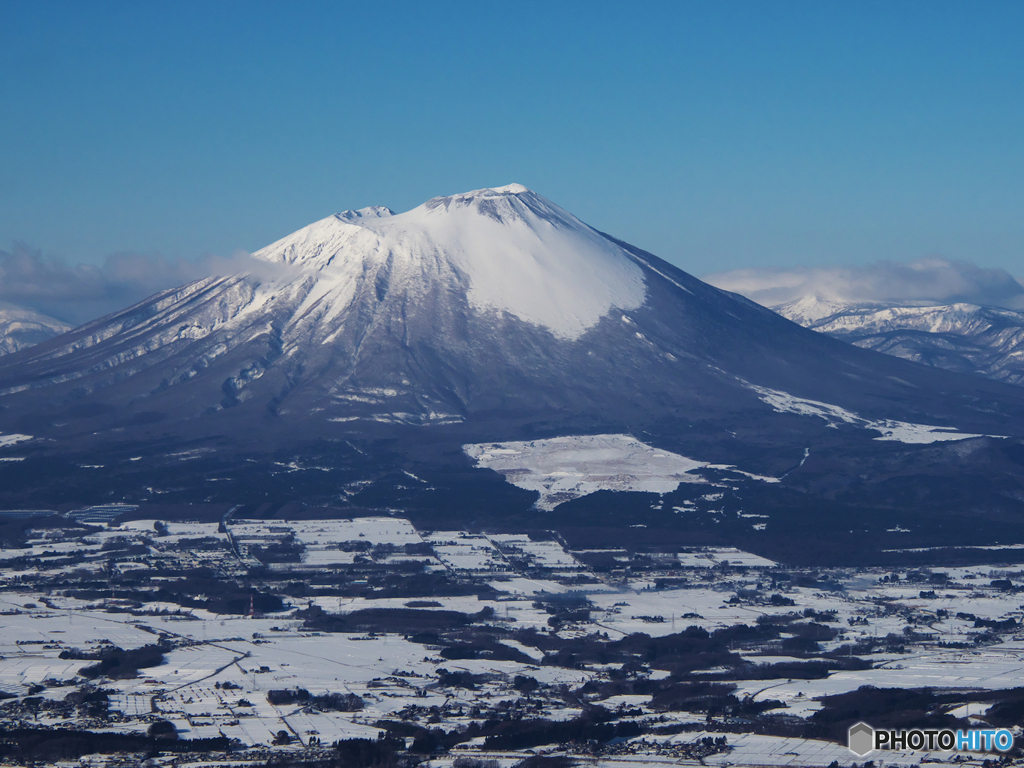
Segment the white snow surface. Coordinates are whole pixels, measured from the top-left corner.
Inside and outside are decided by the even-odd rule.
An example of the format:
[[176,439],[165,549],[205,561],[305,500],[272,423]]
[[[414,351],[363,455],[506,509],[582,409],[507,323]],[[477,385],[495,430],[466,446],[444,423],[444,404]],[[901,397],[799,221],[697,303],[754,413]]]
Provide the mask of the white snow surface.
[[71,330],[73,326],[29,308],[0,302],[0,355],[15,352],[44,340]]
[[605,435],[571,436],[529,441],[471,444],[464,445],[463,450],[478,466],[492,469],[503,475],[507,481],[518,487],[539,492],[538,508],[550,511],[562,502],[602,490],[651,492],[663,494],[673,491],[683,482],[697,483],[706,482],[702,477],[690,473],[694,470],[712,465],[650,446],[629,435],[609,434]]
[[774,311],[806,327],[865,348],[902,358],[961,372],[970,372],[997,380],[1019,385],[1024,384],[1024,310],[963,302],[945,303],[906,301],[900,303],[831,301],[809,295],[785,304],[769,306]]
[[801,325],[807,326],[842,311],[847,305],[841,302],[834,301],[820,298],[814,294],[810,294],[784,304],[776,305],[769,307],[775,312]]
[[[505,321],[518,320],[548,331],[558,340],[575,341],[613,310],[630,311],[643,305],[647,292],[643,271],[633,256],[566,211],[518,184],[433,199],[406,213],[395,214],[382,206],[342,212],[311,224],[256,252],[243,273],[209,277],[159,294],[108,319],[89,324],[63,344],[50,346],[36,359],[52,361],[117,337],[124,341],[85,368],[66,369],[47,380],[57,384],[124,364],[135,366],[143,355],[181,341],[198,342],[194,357],[167,378],[171,385],[191,380],[216,359],[265,334],[279,335],[283,357],[341,342],[362,349],[359,340],[400,330],[436,336],[446,343],[485,331],[492,332]],[[416,411],[409,413],[410,392],[357,387],[339,381],[338,399],[356,401],[376,390],[377,412],[353,414],[352,418],[419,425],[453,423],[463,418],[441,402],[417,397]],[[249,397],[248,385],[265,375],[267,366],[256,360],[240,370],[229,380],[239,401]],[[36,386],[24,382],[0,392],[8,395]]]
[[973,336],[991,329],[995,323],[1004,323],[1008,326],[1020,327],[1024,314],[1018,310],[960,302],[945,304],[910,302],[903,304],[895,304],[876,302],[840,302],[823,300],[811,295],[784,304],[771,306],[774,311],[795,322],[821,332],[839,335],[852,332],[880,334],[900,330],[911,330],[934,334],[950,334],[962,336]]
[[6,434],[0,433],[0,448],[7,447],[15,444],[33,439],[33,436],[15,433]]
[[877,431],[881,434],[873,439],[881,441],[896,441],[908,444],[924,444],[942,441],[955,441],[981,437],[1005,437],[997,435],[984,435],[958,432],[955,428],[918,424],[892,420],[869,420],[836,405],[797,397],[785,392],[746,383],[747,387],[758,393],[760,399],[777,411],[822,418],[832,427],[838,428],[838,423],[844,423],[865,429]]
[[[577,339],[614,307],[630,311],[642,305],[647,294],[641,270],[627,253],[571,214],[519,184],[512,185],[435,198],[408,212],[395,215],[383,207],[343,212],[314,223],[253,254],[257,258],[297,269],[299,277],[289,272],[284,279],[291,283],[310,277],[318,283],[303,303],[311,308],[326,299],[339,315],[349,305],[363,276],[386,267],[390,286],[412,297],[437,281],[467,295],[471,307],[482,312],[506,312],[524,321],[545,327],[560,339]],[[271,284],[264,293],[269,300],[277,289]]]

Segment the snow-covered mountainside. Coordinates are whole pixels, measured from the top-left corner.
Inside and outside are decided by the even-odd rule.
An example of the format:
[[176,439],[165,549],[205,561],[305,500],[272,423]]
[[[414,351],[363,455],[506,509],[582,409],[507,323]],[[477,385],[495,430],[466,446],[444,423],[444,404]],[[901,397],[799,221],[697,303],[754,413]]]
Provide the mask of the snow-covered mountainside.
[[[598,231],[524,186],[512,185],[433,199],[403,214],[380,207],[344,212],[311,224],[257,252],[249,273],[203,278],[0,360],[0,434],[33,435],[33,440],[6,447],[0,467],[0,502],[20,507],[66,500],[165,498],[200,500],[318,499],[379,509],[428,507],[444,518],[459,503],[472,515],[533,508],[539,487],[562,507],[578,508],[603,494],[663,489],[680,475],[699,473],[717,494],[753,494],[742,501],[816,516],[824,506],[891,509],[895,499],[934,494],[937,504],[961,510],[988,492],[1002,505],[1024,496],[1024,475],[1014,439],[1024,434],[1024,389],[925,367],[814,333],[751,301],[708,285],[648,252]],[[691,508],[686,483],[662,499],[665,513]],[[649,455],[661,457],[656,478],[639,470]],[[477,463],[464,446],[499,446]],[[531,463],[497,461],[506,446]],[[701,468],[682,473],[680,460]]]
[[809,296],[772,308],[782,315],[804,326],[866,348],[929,365],[965,373],[973,373],[1014,384],[1024,385],[1024,311],[964,303],[937,305],[924,304],[860,303],[845,304]]
[[[859,395],[841,369],[862,362],[822,365],[849,349],[797,331],[767,310],[713,288],[641,250],[603,234],[525,187],[511,185],[434,199],[401,215],[381,207],[345,212],[312,224],[253,254],[262,266],[246,274],[207,278],[161,294],[34,349],[0,370],[0,398],[46,391],[45,401],[111,400],[110,407],[145,412],[147,420],[172,411],[177,419],[202,418],[251,400],[277,416],[316,417],[318,424],[370,421],[392,424],[446,424],[496,414],[622,415],[627,410],[643,421],[666,407],[671,413],[704,402],[757,405],[745,382],[831,403],[837,390]],[[901,393],[889,393],[869,407],[888,402],[887,410],[864,417],[920,421],[892,408]],[[879,375],[875,387],[890,388],[895,378]],[[860,413],[865,404],[848,400],[845,404]]]
[[[614,307],[627,311],[642,305],[645,295],[643,275],[624,251],[563,210],[518,184],[432,200],[406,213],[394,215],[387,209],[373,208],[336,215],[310,225],[256,253],[255,257],[296,268],[285,279],[304,294],[295,312],[303,334],[307,329],[331,341],[339,320],[371,290],[382,303],[388,294],[398,294],[408,307],[434,290],[465,298],[473,311],[485,315],[506,313],[547,330],[560,339],[576,340]],[[260,287],[251,306],[255,309],[275,300],[282,287],[280,279]]]
[[[169,389],[199,377],[212,366],[228,366],[221,381],[202,376],[214,388],[206,399],[194,402],[200,412],[238,404],[252,395],[254,382],[272,369],[282,377],[275,381],[273,396],[279,399],[296,385],[317,381],[316,411],[332,403],[342,405],[339,420],[361,415],[381,421],[431,422],[457,419],[474,398],[489,399],[497,382],[484,384],[475,392],[466,375],[484,359],[494,356],[517,366],[524,351],[576,341],[613,312],[637,309],[646,299],[645,276],[634,255],[520,184],[434,199],[402,215],[381,207],[341,213],[308,226],[253,254],[267,266],[248,274],[209,278],[156,296],[124,312],[89,325],[32,357],[19,370],[54,370],[23,384],[11,382],[0,393],[80,380],[89,391],[151,370],[159,361],[161,377],[153,389]],[[525,350],[516,348],[525,333],[530,339]],[[458,365],[443,356],[462,357]]]
[[30,309],[0,302],[0,355],[16,352],[71,330],[72,326],[59,320]]

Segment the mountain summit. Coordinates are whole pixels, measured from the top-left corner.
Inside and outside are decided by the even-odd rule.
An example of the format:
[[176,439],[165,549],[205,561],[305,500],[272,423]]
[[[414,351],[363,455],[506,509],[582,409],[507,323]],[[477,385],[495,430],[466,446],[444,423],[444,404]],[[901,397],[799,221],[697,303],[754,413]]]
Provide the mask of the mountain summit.
[[[431,293],[448,295],[448,302],[465,300],[470,310],[478,314],[505,313],[546,329],[558,338],[577,339],[613,308],[634,309],[642,304],[645,296],[643,276],[626,252],[567,212],[521,185],[478,190],[460,195],[435,198],[410,211],[396,215],[383,207],[344,212],[315,223],[255,253],[255,258],[298,268],[286,278],[304,296],[296,312],[305,333],[313,322],[330,336],[352,305],[374,304],[377,313],[400,301],[405,307]],[[281,291],[281,281],[272,281],[257,292],[260,303]]]

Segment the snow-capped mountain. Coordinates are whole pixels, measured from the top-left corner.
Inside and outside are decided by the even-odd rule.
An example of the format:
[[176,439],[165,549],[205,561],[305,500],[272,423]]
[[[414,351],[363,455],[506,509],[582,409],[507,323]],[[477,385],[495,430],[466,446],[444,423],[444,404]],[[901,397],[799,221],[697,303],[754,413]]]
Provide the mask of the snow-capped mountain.
[[977,374],[997,380],[1020,385],[1024,384],[1024,311],[965,303],[942,304],[848,303],[820,300],[812,295],[771,308],[785,317],[804,326],[865,348],[949,370]]
[[[28,352],[0,370],[0,395],[12,398],[45,391],[47,399],[112,398],[117,407],[154,413],[169,407],[178,419],[203,418],[253,399],[262,410],[291,418],[315,415],[318,420],[424,423],[478,420],[482,414],[532,414],[552,410],[573,416],[632,411],[644,419],[653,408],[673,410],[706,400],[750,402],[752,384],[819,399],[863,395],[863,386],[851,387],[840,366],[858,368],[846,347],[800,331],[763,308],[713,288],[650,255],[597,231],[523,186],[512,185],[434,199],[401,215],[380,207],[345,212],[311,224],[254,254],[259,267],[245,274],[209,278],[157,295],[133,308],[87,325]],[[871,387],[889,391],[892,379],[881,374]],[[822,354],[834,361],[823,371]]]
[[[857,488],[858,499],[886,505],[907,477],[959,474],[959,491],[941,490],[939,503],[952,504],[962,491],[991,487],[993,467],[1011,467],[1008,493],[1024,493],[1023,472],[1005,452],[1024,431],[1024,393],[1016,387],[928,368],[850,345],[802,328],[763,306],[708,285],[651,254],[599,231],[523,186],[511,185],[433,199],[404,214],[380,207],[345,212],[311,224],[254,254],[256,266],[244,274],[211,277],[156,295],[137,305],[0,360],[0,434],[18,435],[16,462],[0,462],[0,493],[22,505],[42,496],[77,499],[100,488],[181,499],[298,498],[413,508],[434,492],[440,509],[467,502],[474,510],[532,497],[512,494],[471,446],[488,445],[487,456],[503,455],[509,445],[558,446],[558,498],[574,498],[571,486],[603,488],[575,458],[608,452],[639,457],[672,450],[679,464],[738,479],[794,508],[793,492],[816,501]],[[965,456],[977,454],[978,482]],[[605,436],[582,444],[561,438]],[[941,482],[919,484],[938,494]]]
[[71,330],[71,325],[28,308],[0,302],[0,355],[11,353],[31,346]]
[[[251,273],[206,279],[156,296],[129,310],[86,326],[20,362],[5,390],[9,394],[24,387],[14,381],[31,375],[29,387],[76,382],[75,391],[98,391],[129,376],[154,396],[190,381],[192,416],[240,403],[262,388],[278,408],[291,409],[309,387],[315,390],[306,411],[338,410],[340,416],[416,422],[458,419],[475,406],[500,407],[515,384],[501,377],[476,382],[469,373],[533,364],[521,358],[545,346],[558,349],[580,338],[614,310],[629,311],[645,303],[646,289],[642,269],[628,252],[561,209],[523,187],[514,185],[432,200],[402,215],[380,207],[340,213],[304,228],[254,254],[262,266]],[[228,374],[219,380],[206,371],[212,367]],[[269,373],[272,383],[254,383]],[[62,361],[74,359],[72,370]]]

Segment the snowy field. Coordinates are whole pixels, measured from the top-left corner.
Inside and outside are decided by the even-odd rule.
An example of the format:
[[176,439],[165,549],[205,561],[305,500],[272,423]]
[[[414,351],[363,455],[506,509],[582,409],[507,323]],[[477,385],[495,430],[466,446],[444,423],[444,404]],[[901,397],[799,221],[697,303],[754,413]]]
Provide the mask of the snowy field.
[[[703,727],[704,713],[655,708],[649,693],[580,694],[583,686],[623,679],[616,663],[553,663],[545,646],[602,637],[608,644],[635,637],[664,638],[692,627],[715,631],[774,622],[784,628],[778,640],[735,649],[749,669],[806,662],[808,657],[784,649],[791,627],[824,627],[816,646],[823,654],[890,637],[873,651],[860,654],[865,668],[835,670],[815,679],[728,678],[738,701],[783,703],[772,713],[807,719],[826,706],[824,697],[865,687],[995,691],[1017,687],[1024,674],[1024,599],[1013,586],[1024,579],[1024,550],[993,549],[1006,559],[1003,566],[964,566],[940,571],[843,569],[807,574],[789,571],[754,553],[722,547],[638,555],[625,550],[569,552],[556,536],[418,530],[403,518],[384,517],[325,521],[237,521],[227,525],[139,520],[66,535],[61,529],[35,531],[24,546],[0,551],[5,567],[0,601],[0,690],[8,712],[33,699],[58,703],[87,683],[81,671],[113,645],[125,651],[161,644],[164,662],[126,676],[94,680],[108,693],[113,721],[88,726],[142,733],[156,717],[172,722],[182,738],[228,737],[247,747],[268,746],[283,730],[292,736],[292,747],[355,737],[378,738],[380,721],[429,722],[455,730],[521,706],[548,720],[572,720],[586,703],[644,713],[633,720]],[[141,602],[124,597],[118,581],[146,577],[157,587],[196,567],[219,575],[225,585],[248,582],[258,548],[292,541],[302,546],[301,563],[278,564],[253,589],[281,594],[281,607],[261,617],[179,605],[171,594]],[[473,618],[483,630],[471,642],[496,642],[499,652],[449,654],[430,632],[323,631],[307,623],[309,616],[341,617],[410,609]],[[846,748],[833,742],[729,732],[729,750],[704,757],[704,765],[824,766],[851,762]],[[698,764],[679,757],[701,733],[689,731],[672,736],[643,735],[615,753],[591,758],[591,765]],[[372,574],[414,557],[422,573],[460,586],[454,593],[412,598],[371,582]],[[352,711],[325,710],[299,702],[272,705],[268,692],[301,689],[315,696],[352,694],[362,705]],[[72,707],[37,712],[38,724],[64,727],[84,725]],[[967,703],[951,711],[984,728],[986,705]],[[949,761],[949,754],[893,753],[885,762]],[[558,606],[585,606],[585,617],[553,622]],[[325,588],[292,589],[302,582],[317,583],[320,563],[333,575]],[[609,571],[592,571],[586,558],[597,554],[616,563]],[[667,668],[642,670],[651,681],[668,679]],[[531,694],[513,684],[528,677],[540,688]],[[710,665],[693,675],[716,675],[727,669]],[[97,586],[76,593],[74,579]],[[501,755],[509,767],[522,755]],[[452,756],[431,763],[450,768]],[[460,674],[472,683],[448,683]],[[994,635],[984,626],[1004,626]]]
[[512,570],[508,562],[486,536],[472,534],[461,531],[437,531],[427,534],[426,539],[444,565],[454,571],[466,574],[480,572],[507,572]]
[[[398,549],[424,543],[419,533],[405,519],[368,517],[351,520],[275,521],[271,524],[243,522],[231,524],[232,541],[247,555],[255,547],[265,547],[293,541],[302,549],[299,563],[287,563],[286,568],[299,569],[352,564],[357,556],[366,554],[377,547],[374,558],[382,562],[396,562],[405,558],[401,553],[381,554],[380,546]],[[412,558],[418,560],[437,559],[419,555]]]
[[557,541],[532,541],[529,536],[518,534],[496,534],[489,537],[490,541],[507,556],[515,559],[528,568],[548,569],[560,572],[569,572],[582,570],[586,567],[569,553]]
[[[746,474],[724,465],[713,465],[650,446],[629,435],[609,434],[605,435],[572,436],[530,441],[471,444],[462,447],[477,466],[491,469],[503,475],[508,482],[518,487],[540,493],[537,508],[550,511],[563,502],[602,490],[645,492],[665,494],[675,490],[682,483],[703,483],[708,482],[694,471],[709,468]],[[765,481],[776,481],[772,478],[756,477]]]
[[740,567],[766,568],[775,567],[777,563],[760,556],[729,547],[709,547],[695,552],[679,553],[677,557],[682,567],[712,567],[725,564]]

